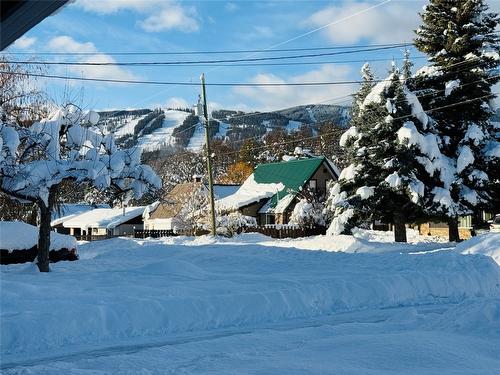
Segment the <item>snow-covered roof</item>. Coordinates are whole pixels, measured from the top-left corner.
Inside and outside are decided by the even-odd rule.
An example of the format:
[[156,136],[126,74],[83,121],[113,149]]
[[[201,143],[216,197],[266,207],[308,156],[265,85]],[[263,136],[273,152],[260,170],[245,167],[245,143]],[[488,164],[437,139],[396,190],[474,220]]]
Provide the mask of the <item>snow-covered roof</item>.
[[[37,245],[38,241],[39,229],[36,227],[26,223],[22,222],[0,221],[0,249],[12,251],[13,250],[27,250]],[[59,250],[64,248],[69,249],[76,249],[76,239],[72,236],[61,234],[54,232],[50,232],[50,250]]]
[[257,183],[254,178],[254,173],[248,177],[240,188],[233,194],[222,199],[216,201],[216,207],[220,210],[230,210],[239,208],[259,201],[265,198],[270,198],[278,192],[284,189],[284,185],[280,183]]
[[259,210],[258,213],[261,214],[272,213],[277,214],[284,213],[293,201],[296,195],[297,194],[291,193],[289,193],[277,201],[276,205],[273,208],[273,204],[272,200],[268,200]]
[[112,229],[138,216],[142,217],[142,215],[146,207],[144,205],[139,207],[126,207],[125,210],[122,208],[100,208],[89,211],[76,216],[63,223],[63,227],[70,228],[105,228]]
[[[307,182],[321,165],[327,165],[330,169],[334,178],[338,174],[338,169],[329,161],[324,157],[315,157],[274,163],[262,164],[258,165],[253,174],[248,177],[247,179],[236,193],[220,200],[216,201],[216,207],[220,210],[234,210],[262,200],[266,198],[271,198],[270,207],[276,207],[281,196],[285,197],[288,192],[298,192]],[[276,213],[283,212],[291,202],[290,200],[285,208],[280,208]]]
[[59,210],[52,212],[52,218],[51,225],[52,227],[60,224],[78,215],[92,210],[98,208],[110,208],[108,204],[94,205],[87,204],[81,203],[75,204],[61,204]]
[[278,199],[278,200],[274,210],[275,213],[284,213],[286,210],[290,205],[294,199],[296,195],[297,194],[288,194],[283,197],[284,198]]

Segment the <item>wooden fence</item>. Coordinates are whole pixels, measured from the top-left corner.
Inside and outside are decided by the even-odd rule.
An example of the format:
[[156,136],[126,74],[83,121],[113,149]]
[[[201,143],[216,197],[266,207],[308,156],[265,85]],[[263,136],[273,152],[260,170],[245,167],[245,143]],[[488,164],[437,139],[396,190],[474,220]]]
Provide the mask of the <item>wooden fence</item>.
[[297,226],[287,225],[266,225],[264,226],[260,226],[250,227],[246,228],[245,232],[255,232],[260,233],[273,238],[295,238],[312,236],[317,235],[322,235],[326,234],[326,227],[302,228]]
[[134,230],[134,237],[137,238],[142,238],[142,239],[150,237],[153,238],[168,237],[175,236],[179,235],[172,230]]
[[[323,235],[327,232],[325,227],[303,228],[293,225],[267,225],[263,226],[246,227],[244,232],[251,232],[260,233],[273,238],[295,238],[319,235]],[[129,237],[145,239],[146,238],[156,238],[178,236],[182,235],[191,236],[194,234],[190,231],[181,232],[170,230],[134,230],[134,235],[77,235],[73,236],[78,240],[85,241],[93,241],[102,240],[119,237]],[[208,230],[207,231],[199,232],[193,235],[198,235],[209,234]]]
[[120,235],[122,236],[114,235],[72,235],[79,241],[91,241],[102,240],[119,237],[132,237],[129,235],[130,236]]

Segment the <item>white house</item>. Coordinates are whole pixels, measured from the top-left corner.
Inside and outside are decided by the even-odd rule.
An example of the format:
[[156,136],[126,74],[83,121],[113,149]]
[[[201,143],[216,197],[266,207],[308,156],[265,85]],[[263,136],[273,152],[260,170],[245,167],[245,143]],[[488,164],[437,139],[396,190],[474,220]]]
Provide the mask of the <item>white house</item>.
[[64,228],[63,223],[83,213],[99,208],[110,208],[110,206],[106,204],[94,205],[82,203],[65,203],[60,205],[52,214],[51,226],[55,232],[65,234],[70,234],[70,228]]
[[63,222],[62,226],[69,229],[69,234],[74,235],[132,235],[135,229],[139,230],[143,229],[142,216],[146,207],[141,205],[140,207],[112,208],[99,208],[76,215]]

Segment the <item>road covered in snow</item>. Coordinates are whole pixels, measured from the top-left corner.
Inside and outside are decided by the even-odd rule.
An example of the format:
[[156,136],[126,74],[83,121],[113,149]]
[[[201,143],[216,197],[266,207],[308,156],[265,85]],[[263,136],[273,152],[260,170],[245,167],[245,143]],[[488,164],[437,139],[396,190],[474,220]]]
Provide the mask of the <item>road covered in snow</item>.
[[425,241],[410,234],[411,244],[394,244],[381,234],[366,232],[357,235],[288,240],[275,240],[256,234],[247,234],[234,239],[188,238],[182,237],[153,240],[114,239],[79,245],[80,261],[55,263],[50,274],[39,274],[32,264],[1,266],[1,367],[4,374],[232,374],[236,373],[291,374],[497,374],[500,364],[500,268],[492,258],[500,241],[499,235],[486,235],[454,248],[454,244]]

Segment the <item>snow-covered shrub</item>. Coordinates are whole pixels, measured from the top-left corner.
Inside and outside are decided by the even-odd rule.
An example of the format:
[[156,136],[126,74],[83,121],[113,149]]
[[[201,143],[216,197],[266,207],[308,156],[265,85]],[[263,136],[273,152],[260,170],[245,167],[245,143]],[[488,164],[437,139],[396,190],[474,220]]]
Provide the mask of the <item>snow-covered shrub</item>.
[[183,203],[183,207],[176,217],[178,223],[177,225],[178,229],[186,230],[191,233],[195,233],[199,230],[208,230],[210,226],[209,223],[210,219],[209,210],[209,195],[208,190],[203,183],[198,183],[198,188],[184,196],[179,196],[178,199]]
[[289,220],[290,224],[294,224],[298,225],[302,228],[310,228],[320,226],[325,226],[325,218],[323,213],[324,209],[324,204],[317,201],[311,201],[302,197],[295,206],[293,211]]
[[217,234],[222,236],[231,237],[244,231],[248,227],[256,226],[257,224],[256,219],[252,217],[243,215],[239,212],[233,212],[226,215],[217,216]]

